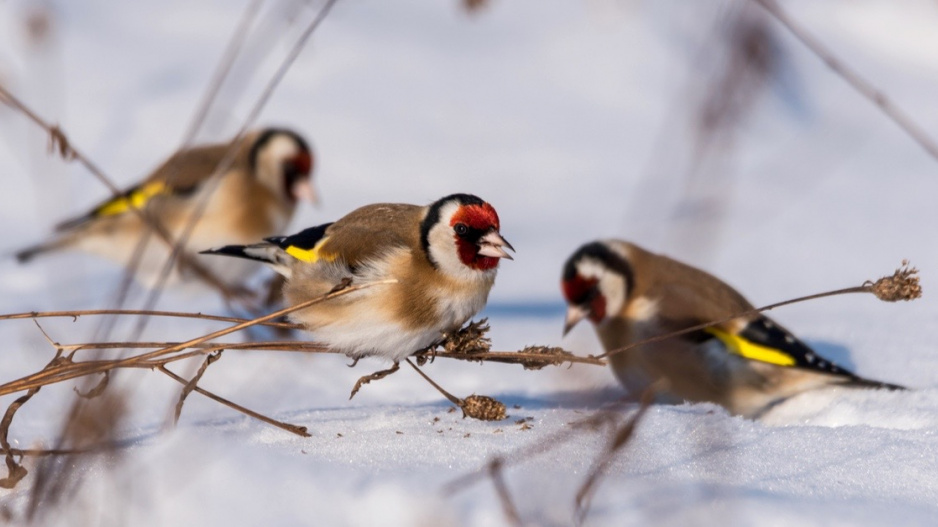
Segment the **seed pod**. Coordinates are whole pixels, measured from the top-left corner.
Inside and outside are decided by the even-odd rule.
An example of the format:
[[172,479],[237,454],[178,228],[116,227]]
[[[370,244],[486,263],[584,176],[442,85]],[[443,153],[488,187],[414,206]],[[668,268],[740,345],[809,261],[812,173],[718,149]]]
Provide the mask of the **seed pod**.
[[918,271],[915,267],[910,268],[908,260],[903,260],[901,268],[897,269],[892,276],[883,277],[873,283],[868,282],[864,285],[870,286],[870,291],[878,298],[883,301],[894,302],[902,300],[908,301],[922,297],[922,289],[919,282]]
[[507,417],[506,410],[506,406],[501,402],[491,397],[479,395],[470,395],[463,400],[461,405],[464,419],[466,416],[485,421],[496,421],[505,419]]

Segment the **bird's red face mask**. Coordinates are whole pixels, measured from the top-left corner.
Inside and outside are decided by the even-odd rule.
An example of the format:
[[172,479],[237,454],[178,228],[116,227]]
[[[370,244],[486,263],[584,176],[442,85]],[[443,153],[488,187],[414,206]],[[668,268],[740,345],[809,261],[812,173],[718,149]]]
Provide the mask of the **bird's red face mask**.
[[295,200],[302,200],[314,204],[318,203],[318,197],[312,184],[311,175],[313,168],[313,156],[308,150],[304,150],[283,162],[284,183],[286,186],[286,194]]
[[452,217],[450,225],[453,230],[459,257],[463,264],[473,269],[480,270],[488,270],[496,267],[500,258],[513,259],[505,249],[515,250],[499,233],[499,218],[494,208],[489,203],[462,205]]
[[585,318],[589,318],[594,323],[600,323],[606,316],[606,299],[599,290],[597,278],[585,278],[578,273],[574,273],[571,277],[562,280],[562,290],[568,306],[564,330],[564,336],[579,322]]

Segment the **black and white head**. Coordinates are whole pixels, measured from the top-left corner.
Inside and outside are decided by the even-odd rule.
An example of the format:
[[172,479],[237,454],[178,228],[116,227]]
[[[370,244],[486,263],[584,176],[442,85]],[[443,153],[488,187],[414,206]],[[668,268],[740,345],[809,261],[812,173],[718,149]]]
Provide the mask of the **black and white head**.
[[564,266],[562,280],[562,291],[568,306],[564,330],[565,335],[580,321],[587,318],[595,324],[599,324],[622,311],[628,295],[629,289],[634,283],[633,271],[623,251],[605,241],[596,241],[582,246],[569,257]]
[[250,166],[259,181],[288,203],[295,204],[297,200],[304,200],[316,204],[317,198],[311,179],[314,163],[314,158],[308,143],[298,134],[288,129],[269,128],[260,131],[251,147],[249,157]]
[[494,275],[500,258],[513,259],[505,249],[515,250],[501,235],[498,215],[491,205],[476,196],[468,194],[452,194],[431,204],[421,224],[421,245],[431,264],[440,271],[455,277],[469,280],[488,275]]

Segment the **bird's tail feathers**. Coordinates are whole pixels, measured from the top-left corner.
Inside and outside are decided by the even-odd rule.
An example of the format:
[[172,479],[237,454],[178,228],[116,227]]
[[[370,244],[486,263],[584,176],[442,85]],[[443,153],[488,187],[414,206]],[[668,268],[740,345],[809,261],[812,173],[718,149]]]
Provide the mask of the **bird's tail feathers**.
[[844,386],[862,389],[883,389],[893,391],[904,391],[909,389],[903,386],[884,382],[866,379],[858,376],[855,376],[843,383]]
[[289,278],[292,273],[289,263],[290,257],[279,247],[270,243],[259,243],[250,245],[230,245],[204,251],[200,251],[200,254],[220,255],[258,261],[266,264],[285,277]]
[[14,256],[19,263],[26,263],[30,261],[35,257],[42,254],[60,249],[68,245],[69,241],[68,239],[61,238],[59,239],[55,239],[25,248],[16,252]]
[[90,222],[93,218],[93,216],[89,214],[79,216],[61,221],[54,226],[54,231],[58,233],[62,233],[73,230]]

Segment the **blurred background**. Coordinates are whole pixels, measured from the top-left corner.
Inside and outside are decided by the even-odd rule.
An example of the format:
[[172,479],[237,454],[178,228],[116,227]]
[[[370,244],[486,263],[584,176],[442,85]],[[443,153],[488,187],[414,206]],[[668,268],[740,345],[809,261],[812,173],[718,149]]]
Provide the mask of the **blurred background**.
[[[495,350],[515,350],[529,344],[561,344],[582,354],[599,351],[591,329],[584,325],[562,342],[561,264],[581,244],[600,237],[619,237],[706,269],[739,289],[756,305],[876,279],[907,258],[923,271],[924,300],[904,305],[886,305],[869,298],[836,298],[784,309],[773,316],[823,352],[861,374],[916,387],[935,386],[938,374],[932,351],[938,303],[932,296],[938,262],[934,231],[938,214],[938,161],[755,1],[583,0],[396,1],[340,0],[293,65],[256,122],[293,128],[308,137],[318,157],[314,180],[321,196],[321,207],[300,206],[290,232],[336,219],[358,206],[376,202],[428,203],[451,192],[471,192],[494,204],[501,218],[502,232],[517,250],[516,260],[502,264],[488,307]],[[250,3],[219,0],[131,3],[9,0],[0,4],[0,83],[45,118],[62,126],[69,139],[121,186],[140,180],[180,145],[232,34]],[[0,107],[0,311],[87,309],[107,306],[120,284],[120,267],[92,256],[62,253],[22,267],[8,255],[45,237],[57,221],[81,213],[109,193],[80,166],[50,155],[48,136],[10,107]],[[870,81],[930,137],[938,137],[938,4],[930,0],[787,0],[784,11],[841,62]],[[280,0],[261,3],[240,55],[196,137],[196,142],[227,141],[236,133],[280,61],[323,2]],[[454,390],[514,393],[520,397],[587,387],[616,389],[608,372],[585,368],[546,372],[524,384],[510,374],[495,372],[483,382],[463,365],[439,365]],[[245,356],[242,365],[218,369],[219,383],[241,382],[242,397],[274,410],[308,408],[311,403],[249,381],[272,371],[282,380],[288,367]],[[4,379],[29,373],[49,360],[49,346],[30,322],[2,325]],[[342,406],[349,381],[366,372],[346,372],[338,360],[329,360],[329,379],[291,374],[288,384]],[[226,308],[211,289],[195,286],[167,290],[157,308],[222,313]],[[211,325],[153,320],[145,336],[166,340],[194,336]],[[389,381],[373,387],[382,402],[437,396]],[[61,341],[90,339],[94,323],[44,322]],[[51,397],[24,420],[25,429],[40,432],[59,398]],[[143,424],[162,418],[163,407],[138,414]],[[193,401],[195,415],[214,415],[219,409]],[[141,305],[144,291],[133,289],[127,308]],[[305,364],[326,359],[292,358]]]

